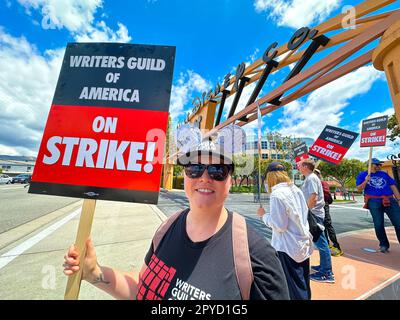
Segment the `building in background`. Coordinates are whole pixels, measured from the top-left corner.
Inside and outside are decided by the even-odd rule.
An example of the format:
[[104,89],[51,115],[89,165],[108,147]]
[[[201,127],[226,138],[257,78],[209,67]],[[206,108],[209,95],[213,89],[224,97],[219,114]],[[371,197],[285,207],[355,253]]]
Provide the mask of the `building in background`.
[[11,176],[14,176],[23,173],[32,173],[35,165],[36,159],[35,157],[15,156],[0,155],[0,168],[2,172],[7,174]]
[[[295,146],[303,142],[305,142],[308,148],[310,148],[314,141],[312,138],[300,138],[286,137],[281,135],[277,133],[268,133],[270,134],[263,135],[261,139],[261,159],[267,160],[280,161],[284,161],[291,162],[293,168],[292,173],[292,177],[296,185],[302,184],[304,177],[298,172],[292,149]],[[256,135],[252,136],[247,135],[246,138],[246,154],[258,154],[258,140]]]

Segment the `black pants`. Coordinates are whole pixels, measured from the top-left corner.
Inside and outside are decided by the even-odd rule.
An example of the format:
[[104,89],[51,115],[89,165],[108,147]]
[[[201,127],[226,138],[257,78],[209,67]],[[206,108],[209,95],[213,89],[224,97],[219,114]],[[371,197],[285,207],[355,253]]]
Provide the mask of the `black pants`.
[[310,273],[310,263],[308,259],[300,263],[298,263],[285,253],[278,251],[278,255],[285,274],[291,300],[311,300],[311,292],[309,275]]
[[325,235],[329,243],[329,239],[331,241],[333,246],[338,249],[341,250],[340,246],[338,242],[334,228],[332,224],[332,221],[329,210],[329,205],[327,204],[326,203],[324,207],[325,213],[324,225],[325,229]]

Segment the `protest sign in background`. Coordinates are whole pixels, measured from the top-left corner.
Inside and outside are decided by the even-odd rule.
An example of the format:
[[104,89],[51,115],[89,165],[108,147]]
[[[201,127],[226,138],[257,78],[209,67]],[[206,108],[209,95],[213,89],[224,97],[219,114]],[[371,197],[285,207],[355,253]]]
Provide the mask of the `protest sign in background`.
[[357,137],[358,133],[327,125],[322,132],[318,138],[310,148],[309,153],[315,157],[337,165],[341,162],[344,156],[353,143]]
[[72,43],[67,46],[60,75],[39,151],[29,191],[33,193],[68,196],[83,198],[151,203],[157,203],[159,188],[172,80],[175,51],[175,47],[108,43]]
[[293,150],[295,161],[297,163],[305,159],[308,159],[308,149],[306,143],[302,143],[294,147]]
[[362,120],[362,129],[360,143],[360,147],[364,147],[385,146],[386,144],[386,140],[388,121],[388,116],[383,116],[377,118]]

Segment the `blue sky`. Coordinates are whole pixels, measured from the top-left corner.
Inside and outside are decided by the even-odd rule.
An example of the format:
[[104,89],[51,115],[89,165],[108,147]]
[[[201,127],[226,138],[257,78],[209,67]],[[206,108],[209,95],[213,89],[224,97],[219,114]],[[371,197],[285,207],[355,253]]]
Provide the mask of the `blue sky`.
[[[173,119],[183,120],[187,111],[192,109],[191,101],[202,92],[213,87],[229,72],[233,72],[240,62],[250,63],[259,58],[267,47],[275,40],[281,45],[286,43],[298,28],[304,26],[312,27],[329,18],[341,13],[344,5],[358,5],[362,0],[243,0],[197,1],[137,0],[131,1],[113,0],[0,0],[0,154],[25,155],[36,155],[47,117],[55,87],[66,42],[83,41],[108,41],[151,44],[174,45],[177,49],[170,109]],[[274,130],[283,134],[316,138],[326,124],[337,126],[355,131],[359,130],[360,121],[370,116],[393,113],[392,104],[384,75],[368,65],[263,118],[263,131]],[[263,89],[263,95],[278,86],[291,70],[287,67],[269,78]],[[367,150],[359,148],[356,142],[348,153],[348,157],[367,158]],[[376,155],[383,157],[395,151],[393,145],[378,149]],[[250,85],[244,92],[238,110],[243,107],[251,90]],[[400,4],[395,3],[378,10],[381,12],[398,9]],[[310,65],[325,56],[331,49],[315,56]],[[249,134],[253,132],[256,122],[244,127]],[[231,100],[227,104],[223,120],[228,112]]]

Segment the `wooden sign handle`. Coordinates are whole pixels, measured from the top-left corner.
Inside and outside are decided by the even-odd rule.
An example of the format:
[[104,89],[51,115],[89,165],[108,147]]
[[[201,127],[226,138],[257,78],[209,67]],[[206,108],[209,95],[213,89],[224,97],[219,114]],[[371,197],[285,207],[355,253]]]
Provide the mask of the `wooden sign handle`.
[[369,155],[368,170],[368,174],[369,176],[371,172],[372,160],[372,155],[373,147],[370,147]]
[[84,259],[86,252],[86,241],[89,237],[91,232],[92,225],[95,209],[96,204],[96,200],[90,199],[85,199],[83,203],[75,245],[75,246],[80,254],[80,258],[79,271],[73,275],[69,276],[65,292],[64,299],[67,300],[77,300],[79,296],[80,287],[82,276],[83,269]]
[[321,160],[317,160],[316,165],[315,163],[315,168],[313,169],[317,169],[321,162]]

